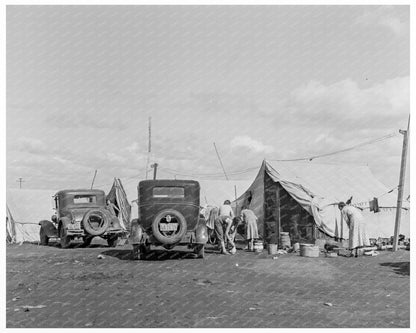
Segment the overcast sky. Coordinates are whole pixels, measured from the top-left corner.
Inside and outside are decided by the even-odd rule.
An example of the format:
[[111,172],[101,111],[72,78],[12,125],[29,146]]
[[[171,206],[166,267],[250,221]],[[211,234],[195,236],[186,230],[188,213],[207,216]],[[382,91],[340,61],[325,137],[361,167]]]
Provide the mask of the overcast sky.
[[7,6],[7,187],[19,188],[18,178],[23,177],[23,188],[46,189],[89,187],[96,168],[98,172],[95,184],[109,188],[114,176],[129,184],[145,178],[148,140],[148,117],[152,117],[152,147],[151,162],[159,163],[159,177],[225,179],[213,146],[215,141],[226,170],[233,179],[252,179],[263,159],[287,159],[307,157],[339,150],[393,133],[395,137],[345,153],[317,159],[310,163],[341,163],[368,164],[375,175],[390,188],[398,185],[402,140],[397,130],[406,128],[409,110],[409,11],[407,6],[275,6]]

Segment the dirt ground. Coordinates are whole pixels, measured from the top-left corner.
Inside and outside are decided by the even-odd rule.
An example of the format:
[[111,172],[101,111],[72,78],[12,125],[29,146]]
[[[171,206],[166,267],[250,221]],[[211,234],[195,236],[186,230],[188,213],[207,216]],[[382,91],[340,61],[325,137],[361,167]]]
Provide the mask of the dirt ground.
[[[281,255],[276,259],[264,252],[260,254],[239,250],[235,256],[220,255],[212,248],[208,247],[205,259],[195,259],[186,248],[176,248],[170,251],[155,247],[149,260],[137,261],[130,260],[130,245],[109,249],[104,242],[95,240],[89,248],[74,247],[69,249],[61,249],[58,245],[40,246],[34,244],[12,245],[7,246],[7,290],[6,311],[8,328],[55,328],[121,327],[126,328],[147,327],[235,328],[239,327],[312,328],[324,327],[329,328],[373,327],[404,328],[410,325],[410,294],[409,290],[410,252],[403,250],[396,252],[384,251],[375,257],[344,258],[346,257],[328,258],[323,255],[318,258],[308,258],[293,254]],[[99,254],[105,258],[98,259]]]

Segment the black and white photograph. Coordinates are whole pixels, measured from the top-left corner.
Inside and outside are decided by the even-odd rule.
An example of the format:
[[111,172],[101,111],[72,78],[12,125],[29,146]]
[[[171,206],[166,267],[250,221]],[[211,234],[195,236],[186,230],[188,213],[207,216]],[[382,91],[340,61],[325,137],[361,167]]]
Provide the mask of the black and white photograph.
[[6,1],[3,9],[4,83],[4,215],[6,223],[3,260],[4,282],[3,329],[226,329],[378,329],[407,332],[415,328],[411,308],[411,240],[410,151],[414,78],[411,68],[415,7],[410,1],[353,3],[205,2],[67,2],[25,3]]

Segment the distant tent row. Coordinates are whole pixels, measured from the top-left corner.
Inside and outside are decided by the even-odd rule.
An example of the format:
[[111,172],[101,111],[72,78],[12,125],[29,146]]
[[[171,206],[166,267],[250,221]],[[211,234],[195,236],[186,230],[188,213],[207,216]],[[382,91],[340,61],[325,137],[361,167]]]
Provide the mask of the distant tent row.
[[[345,201],[352,196],[352,204],[360,208],[366,220],[368,234],[370,238],[391,237],[394,233],[397,194],[390,193],[388,188],[375,178],[367,166],[328,164],[320,164],[309,162],[278,162],[264,161],[255,179],[244,194],[239,197],[235,202],[237,212],[244,208],[252,209],[258,217],[258,227],[260,235],[266,240],[278,239],[280,232],[289,232],[292,241],[309,242],[321,238],[348,239],[348,228],[341,218],[337,203],[341,201]],[[409,202],[404,202],[400,233],[410,236]],[[380,209],[379,213],[370,212],[370,202],[374,197],[378,198]]]
[[[397,193],[388,193],[389,189],[375,178],[367,166],[328,164],[320,164],[312,162],[281,162],[263,161],[254,181],[238,180],[198,180],[201,186],[200,206],[220,206],[226,199],[233,201],[232,205],[238,214],[243,208],[252,209],[257,216],[259,233],[264,240],[270,241],[278,237],[280,232],[289,232],[292,241],[313,241],[320,238],[348,239],[348,228],[341,218],[337,203],[346,200],[352,196],[352,204],[360,208],[366,220],[369,238],[391,237],[394,233]],[[8,242],[39,242],[39,220],[50,220],[53,210],[53,196],[56,190],[7,189],[7,212],[6,225]],[[119,218],[128,231],[130,221],[138,216],[137,195],[137,181],[127,183],[123,185],[119,179],[115,179],[107,196],[109,200],[116,204],[120,211]],[[410,225],[409,202],[404,201],[400,233],[410,237]],[[379,213],[370,212],[370,202],[374,197],[378,198]]]

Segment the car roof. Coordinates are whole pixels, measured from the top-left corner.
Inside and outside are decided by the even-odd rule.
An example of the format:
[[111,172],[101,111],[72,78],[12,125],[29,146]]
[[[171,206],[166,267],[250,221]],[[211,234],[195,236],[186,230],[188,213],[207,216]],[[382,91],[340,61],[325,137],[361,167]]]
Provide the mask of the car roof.
[[194,180],[187,180],[167,179],[158,179],[156,180],[144,180],[139,182],[139,186],[150,186],[154,185],[159,186],[176,186],[191,185],[195,185],[199,186],[199,182]]
[[56,195],[67,194],[65,193],[78,194],[104,194],[106,193],[102,190],[96,189],[64,189],[66,190],[61,190],[56,193]]

